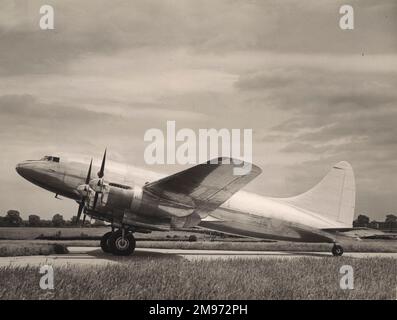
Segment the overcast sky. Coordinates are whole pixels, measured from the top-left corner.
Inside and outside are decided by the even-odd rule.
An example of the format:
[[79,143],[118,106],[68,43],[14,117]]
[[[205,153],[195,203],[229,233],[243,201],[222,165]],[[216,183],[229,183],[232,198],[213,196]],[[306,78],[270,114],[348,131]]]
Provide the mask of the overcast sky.
[[[324,1],[174,0],[110,1],[106,0],[20,1],[1,0],[0,5],[0,135],[1,155],[0,216],[10,209],[20,210],[24,218],[33,213],[47,218],[58,212],[69,218],[75,213],[77,205],[69,200],[58,201],[49,193],[23,180],[15,171],[15,163],[25,159],[35,159],[47,154],[56,154],[62,157],[95,157],[98,162],[106,145],[111,160],[171,174],[184,166],[150,167],[144,164],[143,151],[147,145],[142,138],[148,128],[165,128],[166,120],[175,120],[178,128],[253,128],[253,160],[264,172],[246,189],[264,195],[284,197],[301,193],[317,183],[336,162],[347,159],[355,170],[357,186],[357,211],[382,220],[387,212],[397,212],[397,6],[396,0]],[[55,30],[43,31],[39,29],[39,7],[44,4],[52,4],[55,10]],[[342,31],[339,27],[339,7],[347,3],[353,6],[355,15],[355,30]]]

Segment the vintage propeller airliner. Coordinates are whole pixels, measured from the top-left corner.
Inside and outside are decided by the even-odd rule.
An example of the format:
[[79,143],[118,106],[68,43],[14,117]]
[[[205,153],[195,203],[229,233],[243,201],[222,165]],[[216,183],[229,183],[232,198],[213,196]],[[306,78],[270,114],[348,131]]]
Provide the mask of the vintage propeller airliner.
[[[135,248],[134,232],[157,230],[185,229],[197,226],[226,233],[257,238],[303,242],[312,242],[333,243],[332,254],[338,256],[343,255],[343,249],[336,241],[333,231],[351,229],[354,214],[355,202],[355,184],[353,170],[349,163],[343,161],[335,165],[327,175],[312,189],[298,196],[287,198],[270,198],[239,190],[261,173],[261,169],[253,164],[251,171],[245,175],[233,175],[237,162],[229,158],[221,158],[197,165],[175,174],[146,183],[122,183],[120,178],[112,178],[112,172],[105,172],[106,154],[105,150],[100,168],[94,169],[92,161],[89,165],[83,162],[61,161],[59,157],[47,156],[39,160],[29,160],[18,164],[15,169],[21,176],[34,184],[58,195],[75,200],[79,204],[76,223],[78,223],[82,215],[105,221],[110,222],[111,230],[102,237],[101,244],[103,251],[117,255],[131,255]],[[130,181],[134,180],[134,170],[128,173]],[[98,169],[97,175],[92,173]]]

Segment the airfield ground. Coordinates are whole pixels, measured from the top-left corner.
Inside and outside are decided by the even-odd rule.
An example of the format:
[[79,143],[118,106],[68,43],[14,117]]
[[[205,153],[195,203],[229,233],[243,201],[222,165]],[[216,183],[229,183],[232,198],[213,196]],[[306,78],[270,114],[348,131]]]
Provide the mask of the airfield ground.
[[[268,258],[237,257],[226,259],[188,259],[176,254],[149,252],[139,249],[133,257],[94,256],[103,254],[98,251],[86,256],[81,253],[69,253],[69,264],[56,263],[56,259],[65,259],[65,256],[41,257],[41,264],[46,263],[54,266],[54,290],[41,290],[39,284],[41,275],[38,266],[31,259],[29,265],[12,264],[0,266],[0,299],[396,299],[396,280],[397,264],[395,258],[384,258],[378,257],[370,258],[334,257],[323,255],[296,255],[292,260],[276,254],[269,254]],[[340,268],[344,265],[351,265],[354,271],[354,289],[342,290],[340,286],[341,277]],[[89,259],[107,259],[108,263],[92,264]],[[89,264],[76,264],[77,254]],[[30,257],[0,258],[1,259],[25,259]]]
[[[7,228],[12,230],[0,229],[0,279],[0,299],[225,299],[397,299],[397,241],[385,240],[348,240],[344,243],[345,253],[344,257],[331,257],[329,244],[248,241],[236,238],[224,239],[199,233],[195,242],[188,242],[189,233],[153,234],[137,234],[137,249],[132,257],[118,257],[103,253],[98,247],[98,240],[91,240],[108,230],[95,229],[83,231],[79,228],[61,229],[61,237],[56,230],[29,228]],[[55,290],[42,290],[39,286],[40,275],[38,266],[48,263],[54,267]],[[354,271],[354,290],[344,290],[340,289],[340,268],[344,265],[351,265]],[[58,236],[55,240],[35,240],[46,232],[51,234],[55,231]],[[84,237],[77,239],[82,232]]]

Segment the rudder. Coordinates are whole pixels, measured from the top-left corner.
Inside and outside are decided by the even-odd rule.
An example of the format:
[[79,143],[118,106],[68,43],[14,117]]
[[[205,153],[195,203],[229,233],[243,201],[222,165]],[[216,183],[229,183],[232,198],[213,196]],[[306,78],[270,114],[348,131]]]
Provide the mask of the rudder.
[[353,169],[349,163],[345,161],[342,161],[333,166],[333,167],[325,177],[315,186],[313,188],[302,194],[294,197],[283,199],[290,204],[315,213],[342,224],[347,227],[351,227],[353,222],[355,207],[355,182]]

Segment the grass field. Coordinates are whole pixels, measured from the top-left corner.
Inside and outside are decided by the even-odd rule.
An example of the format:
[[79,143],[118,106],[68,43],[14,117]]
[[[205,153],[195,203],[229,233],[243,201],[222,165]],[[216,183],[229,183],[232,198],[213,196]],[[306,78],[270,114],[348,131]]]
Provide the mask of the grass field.
[[[319,259],[308,257],[289,260],[285,259],[259,260],[244,259],[200,261],[191,262],[166,258],[160,259],[141,257],[125,264],[104,266],[98,266],[93,268],[61,267],[54,269],[54,290],[41,290],[39,286],[40,275],[37,268],[28,267],[20,268],[0,267],[0,299],[395,299],[397,266],[394,259],[382,258],[359,259],[347,258],[327,258]],[[341,274],[339,272],[341,265],[352,265],[354,272],[354,290],[341,290],[340,285]]]

